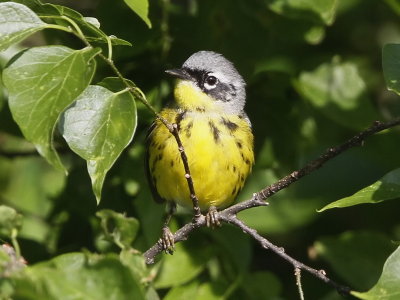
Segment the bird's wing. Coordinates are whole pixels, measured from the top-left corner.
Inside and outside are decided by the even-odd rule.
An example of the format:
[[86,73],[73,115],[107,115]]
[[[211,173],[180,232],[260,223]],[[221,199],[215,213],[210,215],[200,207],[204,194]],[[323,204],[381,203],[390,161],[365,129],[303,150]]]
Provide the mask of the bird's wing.
[[161,203],[165,202],[165,198],[164,200],[158,193],[155,186],[154,185],[150,172],[149,159],[149,148],[152,141],[153,132],[156,126],[156,122],[153,122],[149,129],[148,130],[146,138],[146,151],[144,159],[145,171],[145,172],[147,179],[153,198],[157,203]]

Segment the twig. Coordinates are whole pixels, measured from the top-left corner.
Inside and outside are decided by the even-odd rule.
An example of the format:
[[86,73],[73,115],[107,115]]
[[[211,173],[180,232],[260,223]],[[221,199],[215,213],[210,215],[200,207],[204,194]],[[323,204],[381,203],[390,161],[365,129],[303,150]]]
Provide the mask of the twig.
[[267,199],[279,191],[287,187],[301,178],[320,168],[327,162],[350,148],[357,146],[361,146],[366,138],[376,133],[392,127],[400,125],[400,117],[387,122],[376,121],[367,129],[354,136],[344,143],[338,146],[328,149],[320,156],[316,159],[310,162],[305,166],[299,170],[295,171],[269,186],[256,193],[254,193],[252,198],[227,208],[230,213],[235,214],[245,209],[258,206],[265,205],[263,200]]
[[291,264],[294,268],[306,271],[313,275],[319,279],[335,288],[339,293],[344,294],[349,294],[350,288],[341,285],[335,282],[326,276],[326,272],[323,270],[317,270],[308,266],[297,260],[285,253],[284,248],[276,246],[268,240],[262,236],[258,234],[256,230],[249,227],[236,217],[236,215],[232,215],[228,217],[220,216],[220,219],[226,222],[234,225],[240,228],[244,232],[248,234],[261,244],[262,247],[270,250]]
[[[269,249],[292,265],[295,269],[306,271],[313,275],[324,282],[333,286],[336,290],[342,294],[349,294],[350,289],[335,282],[326,276],[325,271],[314,269],[296,260],[284,252],[284,249],[275,245],[260,235],[253,229],[249,227],[236,217],[239,212],[253,207],[269,205],[265,200],[271,196],[319,168],[331,159],[351,148],[362,144],[366,138],[376,133],[395,126],[400,125],[400,117],[391,121],[385,122],[376,121],[370,127],[356,135],[341,145],[327,149],[321,156],[307,164],[307,165],[299,170],[294,172],[271,185],[254,194],[252,198],[222,210],[219,215],[220,220],[238,227],[258,241],[264,248]],[[175,232],[174,237],[175,242],[186,240],[193,231],[206,225],[205,217],[200,215],[195,222],[188,223]],[[161,243],[157,243],[144,253],[147,264],[153,264],[156,256],[163,251]]]
[[201,215],[201,211],[199,207],[198,199],[196,195],[192,178],[190,171],[187,155],[186,154],[178,132],[178,125],[176,124],[172,124],[173,129],[171,132],[175,139],[178,145],[178,149],[180,153],[182,161],[184,166],[185,172],[185,178],[186,178],[190,193],[190,197],[192,202],[194,212],[195,222]]
[[306,299],[304,297],[304,293],[302,288],[301,279],[301,269],[300,269],[296,267],[294,271],[296,282],[296,284],[298,288],[300,299],[302,300]]

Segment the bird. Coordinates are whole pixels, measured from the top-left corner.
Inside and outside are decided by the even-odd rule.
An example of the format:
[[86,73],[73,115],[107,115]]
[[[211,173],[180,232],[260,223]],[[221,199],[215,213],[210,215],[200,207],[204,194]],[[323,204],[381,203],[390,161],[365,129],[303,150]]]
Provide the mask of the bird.
[[[150,188],[154,199],[158,202],[167,202],[173,209],[177,204],[189,208],[193,206],[181,156],[176,140],[162,120],[174,125],[178,133],[187,158],[190,174],[201,211],[206,212],[207,224],[219,225],[217,211],[233,203],[236,197],[243,187],[254,163],[253,136],[251,123],[244,109],[246,98],[245,82],[233,64],[221,54],[211,51],[198,51],[190,56],[180,68],[166,70],[165,72],[175,78],[176,82],[173,91],[174,99],[164,107],[150,127],[146,139],[145,169]],[[172,250],[174,245],[173,236],[169,230],[166,222],[163,231],[163,248],[168,252]]]

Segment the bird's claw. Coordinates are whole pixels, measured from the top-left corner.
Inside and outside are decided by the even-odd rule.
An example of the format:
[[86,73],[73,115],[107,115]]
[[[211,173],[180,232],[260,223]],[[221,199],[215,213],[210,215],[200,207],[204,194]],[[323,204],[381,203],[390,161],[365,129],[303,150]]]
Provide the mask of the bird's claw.
[[174,237],[174,236],[170,230],[167,226],[164,226],[162,230],[162,237],[160,238],[160,242],[165,253],[169,254],[173,254],[175,246]]
[[219,212],[218,212],[216,207],[211,205],[205,217],[206,219],[206,223],[207,227],[215,228],[216,227],[220,227],[221,225],[219,218]]

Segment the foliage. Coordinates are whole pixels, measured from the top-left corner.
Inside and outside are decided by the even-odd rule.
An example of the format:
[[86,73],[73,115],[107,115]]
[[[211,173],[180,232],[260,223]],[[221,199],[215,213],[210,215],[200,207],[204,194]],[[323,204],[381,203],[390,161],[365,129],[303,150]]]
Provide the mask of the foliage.
[[[314,0],[202,1],[70,1],[65,5],[29,0],[1,1],[0,7],[0,59],[0,236],[12,246],[3,245],[0,251],[0,298],[11,299],[241,299],[292,299],[298,297],[291,269],[277,257],[261,248],[239,230],[227,225],[215,230],[201,229],[184,242],[177,244],[175,255],[163,255],[154,266],[145,266],[142,254],[160,237],[164,208],[154,203],[144,177],[143,162],[146,131],[155,117],[148,105],[157,110],[171,98],[171,82],[167,81],[162,70],[181,64],[194,51],[209,49],[222,53],[236,64],[247,83],[247,112],[252,122],[256,140],[256,165],[237,201],[247,199],[255,192],[297,169],[329,147],[343,142],[376,120],[390,119],[399,115],[399,39],[398,23],[400,10],[395,1],[318,1]],[[353,296],[363,299],[396,299],[400,285],[398,273],[399,253],[400,225],[398,219],[400,188],[399,130],[394,128],[372,137],[361,147],[346,152],[315,172],[269,199],[270,206],[243,211],[238,217],[270,239],[285,247],[286,252],[308,264],[326,270],[330,278],[351,286]],[[306,299],[338,299],[331,287],[303,274],[303,283]],[[174,222],[175,229],[191,219],[190,212],[179,210]]]

